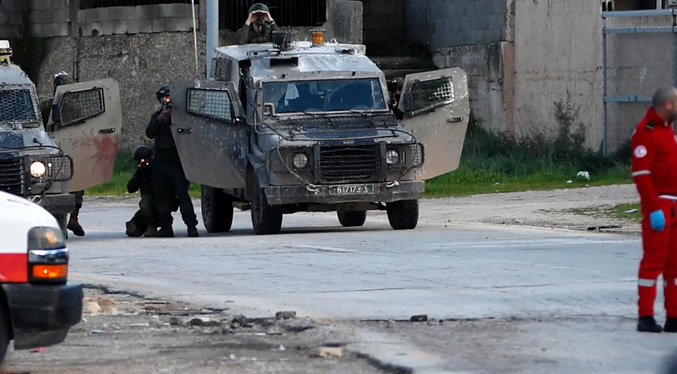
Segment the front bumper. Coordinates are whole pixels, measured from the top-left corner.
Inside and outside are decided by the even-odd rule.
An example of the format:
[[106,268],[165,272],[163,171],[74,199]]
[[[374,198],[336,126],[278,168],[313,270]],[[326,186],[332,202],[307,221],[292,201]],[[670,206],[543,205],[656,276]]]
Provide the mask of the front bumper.
[[78,284],[72,285],[43,285],[21,284],[3,284],[2,288],[7,296],[14,336],[14,343],[15,349],[27,349],[48,346],[60,343],[65,339],[70,328],[81,321],[83,305],[83,293],[82,286]]
[[[75,196],[72,194],[46,194],[36,203],[48,211],[53,214],[67,214],[72,212],[75,206]],[[27,197],[32,200],[31,196]]]
[[304,203],[335,204],[362,202],[378,202],[385,203],[403,200],[414,200],[422,198],[425,188],[425,182],[421,181],[404,181],[393,187],[387,187],[384,183],[361,184],[352,184],[347,186],[363,186],[371,189],[372,193],[365,193],[345,194],[337,195],[330,192],[337,185],[319,185],[317,191],[312,191],[304,185],[284,186],[269,186],[265,188],[266,197],[270,205],[279,205]]

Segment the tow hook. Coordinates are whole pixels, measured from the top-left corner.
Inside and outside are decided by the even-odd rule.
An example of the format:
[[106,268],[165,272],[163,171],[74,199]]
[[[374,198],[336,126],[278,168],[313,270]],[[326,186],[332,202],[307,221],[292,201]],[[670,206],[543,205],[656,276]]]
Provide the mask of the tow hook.
[[398,186],[399,186],[399,181],[388,181],[390,182],[386,182],[385,185],[386,188],[392,188]]
[[306,189],[310,192],[316,194],[319,192],[319,188],[315,187],[317,186],[306,185]]
[[39,204],[42,199],[42,196],[40,195],[33,195],[28,198],[28,200],[36,204]]

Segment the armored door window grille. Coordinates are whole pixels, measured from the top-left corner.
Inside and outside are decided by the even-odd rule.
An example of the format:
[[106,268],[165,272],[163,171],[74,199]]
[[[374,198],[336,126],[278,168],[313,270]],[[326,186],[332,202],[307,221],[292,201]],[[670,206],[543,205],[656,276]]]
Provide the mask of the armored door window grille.
[[452,78],[447,77],[443,77],[437,79],[414,82],[410,89],[413,107],[411,111],[415,113],[425,110],[431,109],[451,103],[454,99],[454,91]]
[[68,92],[64,93],[61,100],[60,111],[61,126],[69,126],[82,123],[88,119],[101,114],[105,112],[104,94],[102,88],[94,88],[80,91]]
[[232,112],[232,102],[227,90],[216,90],[189,88],[187,91],[187,112],[198,116],[215,119],[226,122],[232,122],[233,117]]
[[36,113],[29,89],[7,89],[5,90],[0,90],[0,123],[33,122],[37,121]]

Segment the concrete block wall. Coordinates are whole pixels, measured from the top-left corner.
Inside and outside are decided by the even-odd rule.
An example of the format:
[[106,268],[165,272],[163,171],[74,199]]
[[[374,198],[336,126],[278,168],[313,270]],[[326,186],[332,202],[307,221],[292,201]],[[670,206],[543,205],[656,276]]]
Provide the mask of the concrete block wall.
[[431,48],[442,48],[455,46],[494,43],[507,40],[507,22],[508,4],[507,0],[406,0],[405,6],[407,35],[409,41],[415,43],[428,43]]
[[[111,35],[192,31],[193,25],[191,4],[163,4],[132,7],[113,7],[78,10],[78,31],[83,36]],[[199,17],[199,10],[196,4],[195,15]],[[196,18],[196,26],[199,27],[200,21]]]

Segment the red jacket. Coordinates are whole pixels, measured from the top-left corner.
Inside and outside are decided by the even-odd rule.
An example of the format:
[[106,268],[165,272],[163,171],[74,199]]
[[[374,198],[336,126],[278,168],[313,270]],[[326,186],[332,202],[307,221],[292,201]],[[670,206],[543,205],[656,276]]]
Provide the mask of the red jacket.
[[677,197],[677,138],[671,124],[667,124],[653,109],[649,108],[646,115],[638,125],[633,134],[631,142],[632,152],[631,164],[632,176],[640,196],[641,203],[644,213],[650,213],[659,209],[659,195],[669,195]]

